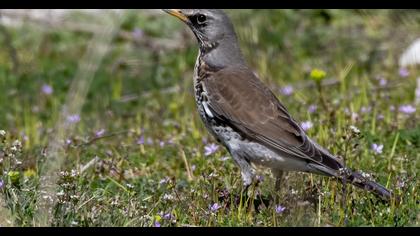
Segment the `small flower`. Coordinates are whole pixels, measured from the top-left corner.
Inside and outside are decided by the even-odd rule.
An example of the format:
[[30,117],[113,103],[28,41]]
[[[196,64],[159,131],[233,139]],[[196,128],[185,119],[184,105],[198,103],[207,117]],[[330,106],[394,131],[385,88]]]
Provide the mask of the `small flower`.
[[135,40],[140,40],[144,35],[144,31],[141,29],[136,27],[132,32],[132,35]]
[[322,80],[326,77],[326,72],[322,70],[318,69],[313,69],[310,74],[310,78],[316,82],[320,82]]
[[64,194],[65,194],[63,190],[61,190],[55,194],[58,196],[64,196]]
[[164,141],[160,141],[159,144],[159,145],[162,149],[165,145],[165,142]]
[[305,131],[306,131],[313,127],[313,123],[310,121],[306,121],[301,123],[301,128]]
[[219,210],[221,207],[218,203],[214,203],[214,204],[209,207],[209,208],[211,212],[215,212]]
[[395,111],[395,107],[396,106],[392,105],[389,107],[390,111]]
[[164,214],[162,218],[166,220],[169,220],[173,218],[172,214],[171,213],[168,213]]
[[196,165],[193,164],[191,167],[191,170],[194,171],[196,170]]
[[2,189],[4,185],[4,181],[2,180],[0,180],[0,189]]
[[44,84],[41,88],[42,93],[46,95],[51,95],[53,93],[53,89],[50,85],[46,84]]
[[79,223],[76,221],[72,221],[71,224],[73,226],[77,226]]
[[202,143],[206,145],[208,142],[208,141],[207,137],[202,137]]
[[310,113],[314,113],[317,109],[317,105],[313,104],[308,107],[308,112]]
[[163,197],[164,200],[173,200],[175,197],[173,195],[165,193]]
[[6,137],[6,131],[2,130],[0,130],[0,136],[4,137],[5,135]]
[[80,120],[80,116],[77,114],[72,114],[74,115],[69,115],[67,118],[67,122],[71,123],[69,124],[74,124],[79,122]]
[[227,156],[224,156],[220,158],[221,161],[225,161],[229,159],[231,157]]
[[25,134],[26,133],[22,131],[20,134],[22,138],[23,141],[26,141],[30,138]]
[[411,114],[415,112],[416,112],[416,108],[413,106],[408,104],[406,105],[402,105],[399,107],[399,111],[405,114]]
[[127,183],[126,186],[128,189],[134,189],[134,185]]
[[352,125],[349,127],[352,132],[356,134],[360,134],[360,130],[356,127]]
[[159,182],[160,185],[165,184],[169,182],[170,182],[170,178],[168,177],[164,177],[166,178],[161,179]]
[[383,150],[383,144],[379,144],[373,143],[371,146],[371,148],[375,154],[381,154]]
[[361,106],[360,112],[363,113],[367,113],[371,112],[371,108],[372,109],[369,105],[368,107],[363,106],[362,108]]
[[72,143],[72,140],[70,139],[66,139],[65,142],[68,146],[69,145]]
[[37,175],[36,171],[32,169],[27,169],[29,170],[24,171],[24,177],[29,178],[33,177]]
[[97,131],[96,130],[95,135],[97,137],[102,137],[104,135],[105,131],[105,129],[101,129]]
[[257,175],[256,177],[257,181],[261,183],[262,182],[264,181],[264,176],[260,175]]
[[408,77],[409,75],[409,71],[405,68],[400,68],[399,73],[400,76],[404,78]]
[[386,79],[382,78],[379,80],[379,85],[382,87],[386,86],[388,82]]
[[15,140],[12,144],[12,146],[18,147],[22,147],[22,143],[18,140]]
[[161,224],[157,221],[154,222],[154,227],[161,227]]
[[277,205],[275,208],[276,213],[279,214],[283,213],[286,208],[287,207],[280,206],[282,205]]
[[290,85],[288,85],[282,88],[281,89],[280,91],[283,95],[288,96],[292,95],[294,91],[294,88]]
[[358,117],[359,119],[359,114],[355,112],[351,112],[351,120],[353,121],[357,121]]
[[136,143],[139,145],[145,144],[144,143],[144,136],[142,135],[137,139]]
[[210,144],[205,146],[204,149],[205,147],[205,151],[204,155],[207,156],[208,156],[214,153],[218,150],[219,146],[213,143]]
[[406,181],[402,178],[399,177],[397,181],[397,185],[396,183],[397,188],[401,189],[405,187],[406,185]]

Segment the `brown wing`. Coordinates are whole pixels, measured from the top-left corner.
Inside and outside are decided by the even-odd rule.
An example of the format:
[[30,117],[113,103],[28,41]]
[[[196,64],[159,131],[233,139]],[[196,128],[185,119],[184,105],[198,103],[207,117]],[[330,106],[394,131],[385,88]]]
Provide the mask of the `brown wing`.
[[224,69],[220,70],[204,81],[204,87],[208,92],[208,105],[215,117],[222,120],[238,131],[245,135],[250,139],[261,143],[275,151],[299,158],[304,158],[309,162],[336,170],[341,167],[338,159],[337,159],[308,138],[304,132],[290,116],[286,109],[275,96],[249,69],[242,67],[234,68],[230,67],[228,72]]

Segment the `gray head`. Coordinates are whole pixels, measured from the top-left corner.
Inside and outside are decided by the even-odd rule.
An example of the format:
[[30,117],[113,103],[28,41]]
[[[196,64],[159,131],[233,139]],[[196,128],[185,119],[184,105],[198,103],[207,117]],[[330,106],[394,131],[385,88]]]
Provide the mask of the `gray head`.
[[188,25],[197,38],[203,58],[209,64],[218,67],[224,67],[229,65],[238,64],[243,65],[245,63],[237,41],[237,37],[232,24],[228,16],[221,9],[164,9],[164,11],[178,18]]

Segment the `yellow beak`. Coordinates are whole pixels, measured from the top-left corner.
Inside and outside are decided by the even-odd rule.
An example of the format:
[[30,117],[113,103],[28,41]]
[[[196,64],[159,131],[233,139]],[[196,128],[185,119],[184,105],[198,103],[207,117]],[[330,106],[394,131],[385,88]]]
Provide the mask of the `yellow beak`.
[[180,9],[163,9],[163,11],[167,12],[167,13],[176,17],[185,22],[188,22],[188,20],[187,16],[184,15]]

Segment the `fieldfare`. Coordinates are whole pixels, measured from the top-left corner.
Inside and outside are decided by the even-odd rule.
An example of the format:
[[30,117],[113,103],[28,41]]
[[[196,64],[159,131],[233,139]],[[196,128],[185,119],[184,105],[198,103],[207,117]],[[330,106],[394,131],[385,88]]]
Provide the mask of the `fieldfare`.
[[262,83],[248,66],[241,52],[233,25],[229,18],[221,9],[164,9],[164,11],[178,18],[188,25],[198,40],[199,51],[194,70],[193,78],[195,99],[199,114],[207,129],[219,142],[225,146],[241,170],[241,174],[244,185],[248,187],[253,183],[256,173],[255,166],[262,166],[270,169],[276,178],[276,189],[284,171],[296,171],[314,173],[337,178],[369,191],[386,200],[390,200],[391,194],[389,190],[358,172],[345,168],[343,161],[332,154],[307,136],[305,132],[293,118],[270,89]]

